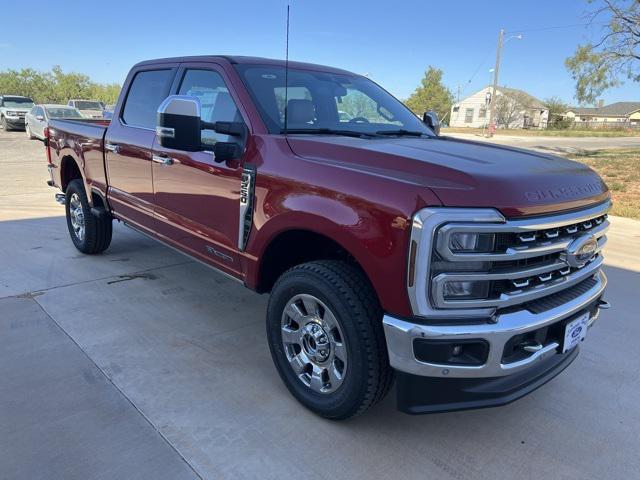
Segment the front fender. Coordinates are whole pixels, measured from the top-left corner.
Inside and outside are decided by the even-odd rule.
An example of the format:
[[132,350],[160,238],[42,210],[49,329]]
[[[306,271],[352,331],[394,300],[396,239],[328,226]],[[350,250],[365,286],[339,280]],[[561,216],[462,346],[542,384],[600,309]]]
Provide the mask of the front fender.
[[[407,215],[358,198],[336,193],[330,194],[311,190],[284,196],[272,193],[258,199],[257,206],[254,216],[254,230],[247,246],[247,253],[256,257],[256,266],[271,242],[281,233],[291,230],[304,230],[325,236],[337,243],[359,263],[371,282],[385,311],[401,315],[410,315],[406,284],[406,265],[410,220]],[[259,267],[248,270],[247,282],[250,286],[258,283]]]

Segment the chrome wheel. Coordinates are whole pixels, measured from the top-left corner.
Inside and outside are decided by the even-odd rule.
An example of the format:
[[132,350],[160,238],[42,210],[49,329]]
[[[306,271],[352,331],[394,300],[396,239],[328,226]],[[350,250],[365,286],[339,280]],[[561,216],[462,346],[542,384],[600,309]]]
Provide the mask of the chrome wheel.
[[348,364],[346,343],[340,326],[334,314],[327,308],[325,304],[315,297],[307,294],[301,294],[295,296],[288,301],[283,312],[281,323],[281,333],[285,353],[291,367],[300,381],[312,390],[319,393],[331,393],[340,387],[344,380]]
[[70,199],[69,204],[69,211],[70,219],[73,231],[76,237],[80,242],[84,241],[85,233],[85,225],[84,214],[81,201],[79,196],[77,193],[73,193]]

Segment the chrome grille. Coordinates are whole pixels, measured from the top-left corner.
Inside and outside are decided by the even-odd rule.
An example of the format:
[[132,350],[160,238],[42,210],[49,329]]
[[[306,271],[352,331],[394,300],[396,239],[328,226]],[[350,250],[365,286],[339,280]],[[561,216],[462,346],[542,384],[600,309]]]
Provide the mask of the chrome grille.
[[[413,216],[407,272],[407,288],[413,314],[430,320],[459,322],[463,319],[468,322],[480,321],[515,310],[526,310],[526,304],[572,288],[588,279],[601,275],[599,271],[603,261],[600,251],[606,243],[606,234],[609,224],[606,215],[611,206],[610,200],[586,209],[532,218],[508,220],[496,210],[489,208],[458,208],[444,207],[424,208]],[[489,288],[462,298],[453,296],[450,288],[446,301],[443,294],[445,281],[454,278],[485,282]],[[569,255],[567,249],[576,247],[581,243],[574,240],[588,234],[597,239],[596,254],[589,263],[576,267],[575,255]],[[457,240],[451,244],[449,236],[458,232],[479,234],[484,240],[476,242],[476,251]],[[452,252],[448,245],[466,250]],[[569,259],[574,266],[567,270]],[[486,242],[488,236],[494,242]]]
[[[598,273],[603,261],[600,251],[606,242],[606,232],[609,226],[606,211],[610,208],[608,204],[587,210],[532,220],[506,220],[502,223],[443,223],[438,229],[431,258],[430,281],[430,300],[435,309],[489,309],[497,310],[527,303],[557,293],[574,286]],[[451,234],[477,233],[494,235],[494,246],[489,252],[460,252],[451,250]],[[590,234],[597,240],[596,254],[581,267],[571,267],[567,260],[567,248],[577,239]],[[477,285],[487,282],[486,295],[481,298],[452,298],[445,295],[447,282],[473,282]],[[473,268],[463,270],[465,265],[483,265],[483,269]]]

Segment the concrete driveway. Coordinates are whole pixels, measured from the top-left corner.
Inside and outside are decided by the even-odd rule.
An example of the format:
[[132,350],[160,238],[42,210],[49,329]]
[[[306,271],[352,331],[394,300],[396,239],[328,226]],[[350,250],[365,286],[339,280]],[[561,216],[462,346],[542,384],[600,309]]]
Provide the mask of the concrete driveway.
[[202,478],[415,479],[635,479],[640,468],[640,361],[638,312],[640,308],[640,223],[614,217],[607,251],[608,299],[613,305],[590,331],[579,358],[560,376],[532,394],[508,406],[494,409],[414,417],[395,412],[393,394],[364,416],[342,423],[322,420],[300,407],[285,389],[271,363],[264,331],[266,296],[256,295],[209,269],[118,224],[110,250],[99,256],[80,255],[69,241],[62,207],[53,202],[54,191],[47,186],[43,144],[26,140],[23,133],[0,133],[0,478]]
[[573,153],[585,150],[595,150],[611,148],[636,148],[640,147],[640,134],[635,137],[567,137],[525,136],[497,135],[491,138],[486,138],[475,134],[457,133],[446,133],[445,129],[442,134],[456,138],[492,143],[536,150],[551,153]]

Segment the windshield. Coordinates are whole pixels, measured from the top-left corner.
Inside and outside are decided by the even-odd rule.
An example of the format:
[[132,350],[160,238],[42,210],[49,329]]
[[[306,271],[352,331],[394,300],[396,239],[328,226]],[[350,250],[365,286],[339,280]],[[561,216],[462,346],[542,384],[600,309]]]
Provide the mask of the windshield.
[[75,107],[80,110],[103,110],[102,106],[99,102],[89,101],[76,101],[75,103]]
[[34,104],[30,98],[18,98],[4,97],[2,104],[3,107],[12,108],[21,108],[23,109],[32,108]]
[[[288,75],[287,110],[287,131],[291,133],[355,133],[375,136],[381,133],[403,132],[433,136],[433,132],[427,128],[423,122],[398,100],[368,78],[360,76],[298,69],[289,69]],[[256,102],[261,115],[271,133],[283,133],[285,126],[285,68],[276,66],[236,65],[253,98]]]
[[82,118],[82,116],[78,110],[74,108],[54,107],[46,108],[47,114],[50,118]]

